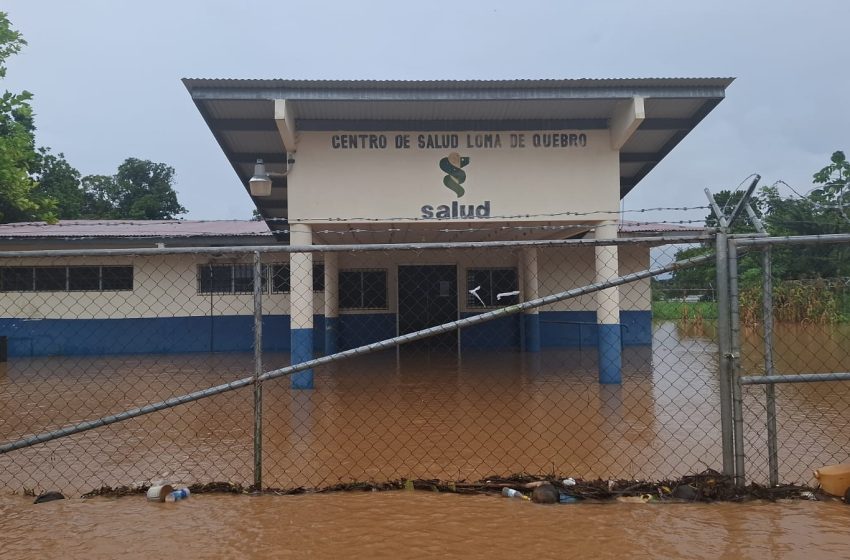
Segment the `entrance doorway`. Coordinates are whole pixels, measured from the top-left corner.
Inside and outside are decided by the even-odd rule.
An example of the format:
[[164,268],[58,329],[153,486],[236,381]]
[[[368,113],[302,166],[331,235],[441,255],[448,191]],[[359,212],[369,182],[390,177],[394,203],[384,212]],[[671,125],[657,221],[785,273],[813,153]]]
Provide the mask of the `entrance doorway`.
[[[398,334],[405,334],[456,320],[458,316],[457,273],[455,265],[401,265],[398,269]],[[456,351],[458,343],[457,330],[404,345],[401,348],[410,347],[431,350]]]

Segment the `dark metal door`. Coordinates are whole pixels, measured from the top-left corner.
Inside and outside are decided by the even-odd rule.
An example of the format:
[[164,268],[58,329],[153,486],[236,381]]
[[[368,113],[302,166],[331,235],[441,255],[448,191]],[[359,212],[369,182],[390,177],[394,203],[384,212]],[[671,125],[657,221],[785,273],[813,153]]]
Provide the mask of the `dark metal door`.
[[[456,265],[399,265],[398,282],[398,334],[405,334],[456,320],[458,316],[457,285]],[[420,348],[426,348],[430,350],[457,350],[457,331],[444,334],[422,340],[412,344]]]

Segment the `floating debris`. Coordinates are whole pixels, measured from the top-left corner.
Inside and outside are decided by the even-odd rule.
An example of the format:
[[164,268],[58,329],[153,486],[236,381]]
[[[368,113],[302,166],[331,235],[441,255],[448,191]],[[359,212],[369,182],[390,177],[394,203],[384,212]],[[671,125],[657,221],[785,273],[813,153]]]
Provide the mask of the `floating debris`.
[[34,504],[44,503],[54,501],[60,500],[64,500],[65,496],[61,492],[55,491],[46,491],[41,494],[34,500]]
[[[260,489],[224,482],[194,484],[188,487],[192,494],[215,493],[292,495],[337,492],[368,492],[402,490],[411,490],[463,494],[502,495],[503,489],[509,488],[523,493],[540,494],[541,503],[555,503],[637,501],[641,503],[653,502],[699,502],[792,499],[831,499],[814,488],[792,485],[770,487],[753,484],[743,487],[736,486],[733,477],[710,469],[701,473],[685,476],[677,480],[647,481],[625,480],[585,480],[554,475],[533,475],[522,473],[504,477],[493,476],[476,482],[458,481],[443,481],[435,479],[402,479],[384,482],[361,482],[341,483],[321,488],[298,487],[285,489],[271,488]],[[116,497],[146,493],[151,485],[113,487],[105,486],[83,495],[83,498],[102,496]],[[555,502],[542,501],[545,492],[548,500],[556,496]],[[618,498],[635,498],[628,500],[618,500]]]

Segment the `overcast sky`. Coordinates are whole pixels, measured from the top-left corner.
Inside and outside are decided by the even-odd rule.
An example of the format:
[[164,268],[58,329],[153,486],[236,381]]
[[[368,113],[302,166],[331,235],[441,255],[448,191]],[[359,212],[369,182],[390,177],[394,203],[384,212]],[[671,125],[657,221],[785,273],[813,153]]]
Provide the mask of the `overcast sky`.
[[111,174],[127,156],[168,163],[177,169],[177,192],[191,219],[249,218],[253,205],[190,99],[179,78],[414,79],[608,78],[615,77],[737,77],[723,102],[630,193],[625,202],[626,209],[706,204],[701,190],[736,187],[749,173],[760,172],[766,184],[782,179],[805,191],[811,188],[811,174],[825,165],[834,149],[850,150],[850,0],[688,1],[684,0],[602,1],[353,1],[245,2],[227,1],[5,0],[3,9],[30,45],[10,60],[2,89],[33,91],[38,144],[61,152],[84,174]]

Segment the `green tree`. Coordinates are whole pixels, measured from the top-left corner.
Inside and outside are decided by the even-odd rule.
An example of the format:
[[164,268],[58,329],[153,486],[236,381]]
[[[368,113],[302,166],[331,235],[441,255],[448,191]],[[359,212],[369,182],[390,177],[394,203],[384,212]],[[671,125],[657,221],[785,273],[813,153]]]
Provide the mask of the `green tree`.
[[[17,94],[5,91],[0,99],[0,221],[5,222],[38,219],[55,221],[54,207],[55,201],[36,192],[36,180],[31,176],[38,163],[38,154],[35,148],[35,129],[32,109],[29,102],[33,95],[26,91]],[[10,56],[19,52],[26,43],[19,32],[13,29],[6,13],[0,11],[0,79],[5,78],[7,70],[6,61]]]
[[143,219],[171,219],[188,211],[178,201],[173,185],[174,179],[174,169],[168,165],[135,158],[128,158],[119,167],[116,174],[112,176],[96,175],[83,177],[82,184],[84,193],[83,214],[86,218]]
[[51,154],[49,148],[40,148],[37,169],[35,176],[37,183],[34,192],[45,199],[49,198],[56,201],[56,214],[59,219],[78,219],[83,217],[84,195],[80,172],[69,164],[62,153],[55,155]]

